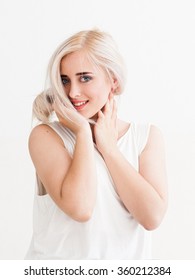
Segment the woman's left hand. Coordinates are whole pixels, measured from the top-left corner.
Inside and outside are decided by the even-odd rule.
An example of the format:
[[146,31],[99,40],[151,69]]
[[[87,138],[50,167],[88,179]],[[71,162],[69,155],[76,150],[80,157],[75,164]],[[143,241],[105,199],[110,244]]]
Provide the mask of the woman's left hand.
[[117,148],[118,131],[117,126],[117,114],[116,101],[115,101],[112,93],[110,93],[108,100],[103,109],[98,112],[98,117],[96,123],[94,127],[94,135],[97,148],[102,155],[103,157],[105,153],[110,153]]

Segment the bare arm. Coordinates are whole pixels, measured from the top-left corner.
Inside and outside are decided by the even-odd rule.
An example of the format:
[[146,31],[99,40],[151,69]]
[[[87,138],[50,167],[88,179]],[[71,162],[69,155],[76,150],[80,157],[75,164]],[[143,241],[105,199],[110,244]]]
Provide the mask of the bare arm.
[[110,98],[107,103],[103,112],[99,112],[99,117],[96,125],[94,129],[97,146],[103,157],[109,170],[115,184],[118,193],[125,206],[138,222],[143,225],[146,229],[151,230],[157,227],[161,222],[167,207],[167,182],[165,166],[165,159],[164,146],[162,136],[158,128],[152,126],[147,144],[139,159],[139,173],[134,168],[125,158],[118,148],[117,143],[116,110],[116,106],[113,98]]
[[151,230],[157,227],[160,223],[163,217],[167,207],[167,183],[165,167],[164,148],[162,137],[159,131],[156,127],[152,126],[151,129],[149,139],[147,145],[141,155],[139,161],[140,168],[138,173],[134,168],[124,157],[118,149],[113,150],[109,154],[105,152],[103,155],[117,189],[117,191],[127,209],[146,229]]
[[76,143],[73,158],[71,158],[64,146],[64,145],[60,137],[47,125],[41,125],[34,128],[29,139],[29,146],[30,154],[38,175],[42,182],[47,192],[61,209],[72,218],[81,222],[87,221],[90,217],[94,206],[96,195],[96,173],[94,159],[94,150],[90,127],[84,125],[82,129],[77,131],[76,136]]

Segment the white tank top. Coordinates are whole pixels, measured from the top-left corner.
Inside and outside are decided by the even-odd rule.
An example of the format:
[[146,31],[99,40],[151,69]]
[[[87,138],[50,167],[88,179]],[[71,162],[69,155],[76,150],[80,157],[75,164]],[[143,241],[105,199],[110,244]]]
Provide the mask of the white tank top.
[[[34,202],[33,234],[29,250],[26,255],[25,259],[67,259],[71,260],[78,259],[104,260],[109,259],[151,259],[151,233],[143,228],[131,215],[124,206],[115,189],[111,176],[103,159],[94,145],[98,177],[97,195],[95,207],[91,219],[83,223],[75,221],[63,212],[54,202],[48,194],[41,194],[38,190],[38,179],[36,183],[37,184]],[[150,128],[150,124],[138,124],[132,123],[126,134],[121,137],[118,141],[118,147],[125,157],[138,172],[139,170],[139,156],[146,144]],[[74,151],[75,137],[73,133],[58,122],[55,122],[50,125],[62,139],[66,148],[72,157]]]

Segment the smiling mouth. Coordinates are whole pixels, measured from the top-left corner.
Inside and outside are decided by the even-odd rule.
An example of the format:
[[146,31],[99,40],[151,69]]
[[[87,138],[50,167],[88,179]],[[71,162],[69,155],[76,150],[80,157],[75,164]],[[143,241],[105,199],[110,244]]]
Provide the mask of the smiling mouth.
[[85,106],[89,101],[88,100],[86,101],[71,101],[71,102],[76,110],[80,110],[84,108]]

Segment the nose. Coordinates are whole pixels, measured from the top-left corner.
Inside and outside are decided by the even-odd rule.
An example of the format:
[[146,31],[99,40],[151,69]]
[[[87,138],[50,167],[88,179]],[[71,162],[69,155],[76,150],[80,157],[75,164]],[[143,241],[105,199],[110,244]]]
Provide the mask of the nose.
[[81,91],[79,85],[76,83],[71,82],[69,89],[68,96],[73,99],[79,97],[81,95]]

